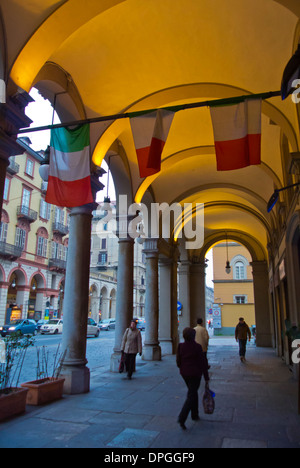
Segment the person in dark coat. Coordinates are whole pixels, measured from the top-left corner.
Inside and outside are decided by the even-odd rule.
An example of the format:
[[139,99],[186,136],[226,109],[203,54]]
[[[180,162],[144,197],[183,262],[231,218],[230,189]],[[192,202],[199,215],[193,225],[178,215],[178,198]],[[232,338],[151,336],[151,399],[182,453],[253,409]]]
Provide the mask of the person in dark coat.
[[246,351],[247,341],[247,337],[251,342],[251,331],[249,327],[245,321],[244,318],[240,318],[237,326],[235,332],[235,337],[237,342],[239,342],[239,351],[240,359],[242,363],[245,362]]
[[196,331],[192,328],[184,328],[183,335],[185,342],[179,344],[177,354],[177,365],[180,369],[180,373],[184,380],[188,388],[187,398],[178,418],[178,422],[183,430],[186,430],[185,422],[190,412],[191,414],[192,420],[199,420],[199,404],[198,391],[200,386],[202,375],[204,375],[205,381],[209,382],[208,366],[201,345],[195,342]]

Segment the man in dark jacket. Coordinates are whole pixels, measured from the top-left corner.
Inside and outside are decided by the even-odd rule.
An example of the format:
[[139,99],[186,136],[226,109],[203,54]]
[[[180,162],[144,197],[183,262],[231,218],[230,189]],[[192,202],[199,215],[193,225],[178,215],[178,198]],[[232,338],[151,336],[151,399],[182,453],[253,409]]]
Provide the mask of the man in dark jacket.
[[249,343],[251,340],[251,332],[249,327],[244,320],[244,318],[240,318],[237,326],[235,332],[235,337],[237,342],[239,342],[239,353],[241,361],[241,362],[245,362],[246,349],[247,341],[247,336],[249,339]]
[[183,335],[185,342],[179,344],[177,354],[177,365],[184,380],[188,388],[188,393],[187,398],[179,416],[178,421],[182,429],[186,430],[185,422],[190,412],[193,420],[199,420],[199,406],[198,391],[200,386],[202,375],[204,375],[205,381],[209,382],[208,367],[201,345],[195,342],[196,331],[191,328],[187,328],[183,331]]

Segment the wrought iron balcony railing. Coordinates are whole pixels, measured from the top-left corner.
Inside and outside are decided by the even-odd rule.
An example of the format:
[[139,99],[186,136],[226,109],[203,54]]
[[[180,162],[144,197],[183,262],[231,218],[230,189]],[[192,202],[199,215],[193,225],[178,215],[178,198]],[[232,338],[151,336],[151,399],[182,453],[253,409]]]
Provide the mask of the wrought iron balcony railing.
[[49,266],[50,270],[59,271],[60,271],[64,272],[66,269],[67,262],[64,260],[53,258],[49,260]]
[[18,218],[24,218],[28,220],[30,222],[34,222],[37,220],[38,214],[36,211],[32,210],[29,207],[22,205],[17,207],[17,214]]
[[3,258],[9,259],[13,260],[18,258],[21,257],[23,250],[23,248],[12,245],[2,241],[0,243],[0,256]]
[[69,228],[61,223],[57,222],[54,222],[53,225],[53,232],[56,232],[64,236],[68,234],[69,232]]

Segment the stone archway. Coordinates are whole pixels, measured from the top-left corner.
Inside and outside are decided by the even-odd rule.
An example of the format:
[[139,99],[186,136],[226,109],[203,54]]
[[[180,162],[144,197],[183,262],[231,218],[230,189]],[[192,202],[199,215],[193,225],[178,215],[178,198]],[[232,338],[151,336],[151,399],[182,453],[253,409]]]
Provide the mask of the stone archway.
[[41,319],[43,312],[45,309],[45,303],[46,297],[45,293],[46,285],[46,280],[42,273],[35,273],[32,277],[29,282],[30,289],[29,293],[28,304],[27,316],[29,319],[33,319],[37,321]]

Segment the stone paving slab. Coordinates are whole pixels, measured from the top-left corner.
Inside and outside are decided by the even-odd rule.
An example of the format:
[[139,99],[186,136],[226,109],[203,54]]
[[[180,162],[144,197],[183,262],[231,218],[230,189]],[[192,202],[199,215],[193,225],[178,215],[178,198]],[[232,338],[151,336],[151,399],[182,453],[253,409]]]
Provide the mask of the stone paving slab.
[[[105,448],[109,450],[117,448],[179,449],[216,448],[300,448],[300,417],[297,413],[298,386],[287,366],[275,355],[274,350],[249,347],[246,364],[240,364],[237,347],[232,339],[212,340],[209,352],[211,387],[216,393],[216,409],[214,415],[205,415],[200,404],[200,422],[187,421],[188,430],[183,432],[177,424],[177,418],[186,396],[187,390],[176,366],[175,356],[164,356],[161,362],[143,362],[138,358],[137,371],[132,380],[127,380],[124,375],[110,373],[107,367],[91,371],[91,392],[85,395],[65,396],[61,401],[37,408],[28,407],[26,414],[0,424],[0,448],[26,447],[35,448],[45,447],[52,448]],[[202,382],[199,394],[200,402],[205,386]]]

